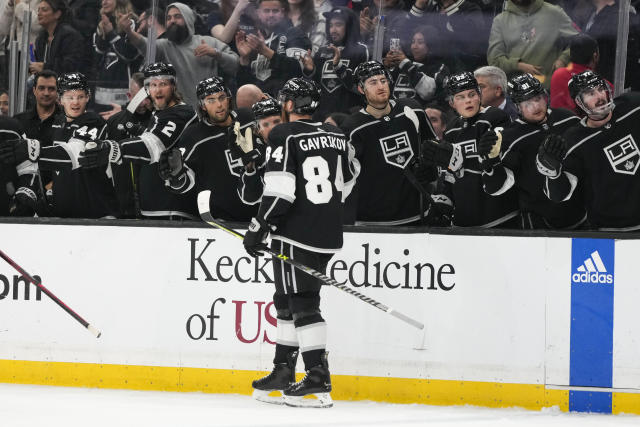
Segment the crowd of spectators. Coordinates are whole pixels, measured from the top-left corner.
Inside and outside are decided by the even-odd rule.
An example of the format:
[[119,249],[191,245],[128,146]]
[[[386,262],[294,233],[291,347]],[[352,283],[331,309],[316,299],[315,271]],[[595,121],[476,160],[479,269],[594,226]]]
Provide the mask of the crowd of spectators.
[[[279,88],[291,77],[304,77],[315,81],[321,89],[321,102],[313,118],[339,125],[351,114],[366,106],[363,96],[358,92],[353,70],[379,53],[392,79],[392,99],[412,98],[425,110],[436,135],[441,139],[457,115],[445,91],[447,77],[467,70],[475,76],[481,92],[481,106],[501,109],[514,121],[521,114],[508,95],[507,80],[524,72],[536,77],[548,93],[551,108],[565,108],[581,115],[566,87],[571,76],[592,69],[609,82],[614,80],[619,0],[216,0],[160,1],[158,10],[153,11],[149,0],[0,0],[0,38],[4,38],[4,49],[0,49],[0,86],[8,86],[8,41],[21,38],[24,10],[31,12],[30,49],[20,55],[30,55],[29,72],[31,76],[27,110],[18,115],[30,138],[48,138],[52,117],[60,113],[54,98],[55,76],[77,71],[87,76],[92,90],[88,108],[108,119],[125,108],[131,97],[132,76],[148,62],[162,61],[175,66],[177,87],[185,102],[197,109],[196,84],[209,77],[222,76],[239,108],[250,109],[252,104],[268,96],[277,97]],[[632,0],[627,57],[626,89],[639,90],[640,22]],[[155,61],[146,58],[151,28],[155,38]],[[0,113],[6,114],[9,95],[0,91]],[[141,217],[130,205],[124,217]]]

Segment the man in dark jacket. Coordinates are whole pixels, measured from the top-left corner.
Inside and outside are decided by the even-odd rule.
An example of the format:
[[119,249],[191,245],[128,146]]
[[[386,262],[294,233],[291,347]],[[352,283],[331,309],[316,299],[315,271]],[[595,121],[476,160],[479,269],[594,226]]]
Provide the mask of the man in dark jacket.
[[[44,148],[53,145],[53,126],[55,119],[62,111],[58,103],[57,84],[57,74],[49,69],[36,74],[34,82],[33,92],[36,102],[34,107],[14,116],[20,123],[25,132],[27,138],[38,140]],[[51,171],[40,171],[19,180],[17,189],[20,193],[29,191],[38,192],[51,187],[52,175]],[[24,199],[16,198],[16,204],[11,214],[17,216],[32,216],[34,212],[32,208],[21,203]]]

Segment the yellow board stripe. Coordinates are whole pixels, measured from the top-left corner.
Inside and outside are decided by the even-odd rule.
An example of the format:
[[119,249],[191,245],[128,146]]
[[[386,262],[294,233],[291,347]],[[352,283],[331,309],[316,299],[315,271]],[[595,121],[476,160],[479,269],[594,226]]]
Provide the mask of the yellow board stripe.
[[[80,363],[8,360],[0,360],[0,383],[36,384],[59,386],[165,391],[252,394],[251,381],[261,376],[265,372],[238,370],[167,367]],[[568,411],[569,392],[565,390],[547,389],[542,385],[445,380],[411,379],[337,375],[332,375],[333,390],[332,397],[336,400],[365,400],[395,403],[418,403],[436,405],[473,405],[491,407],[519,407],[534,409],[557,406],[563,411]],[[640,394],[613,393],[613,413],[629,413],[640,414]]]

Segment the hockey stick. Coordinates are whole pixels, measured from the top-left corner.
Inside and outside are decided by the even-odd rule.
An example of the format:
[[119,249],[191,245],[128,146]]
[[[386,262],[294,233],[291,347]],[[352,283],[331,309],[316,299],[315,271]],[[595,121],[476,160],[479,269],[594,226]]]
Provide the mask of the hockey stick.
[[[263,251],[300,270],[318,279],[324,283],[335,287],[399,319],[421,330],[424,329],[424,325],[416,320],[348,287],[346,284],[342,284],[320,272],[297,261],[277,252],[270,248],[264,247]],[[220,222],[215,220],[211,214],[210,209],[210,203],[211,191],[205,190],[198,193],[198,207],[200,215],[203,221],[212,226],[220,229],[242,240],[244,236],[237,232],[226,227]]]
[[[431,196],[432,195],[417,178],[413,172],[408,167],[409,165],[403,169],[405,176],[409,181],[421,194],[421,204],[420,209],[421,223],[424,219],[424,209],[422,203],[425,202],[430,209],[432,202]],[[405,115],[413,124],[419,137],[420,137],[419,120],[415,112],[409,106],[405,106],[403,110]]]
[[57,304],[93,334],[97,338],[101,337],[101,332],[90,324],[70,308],[43,285],[40,281],[35,279],[24,270],[2,251],[0,249],[0,256],[15,269],[25,278],[39,288]]

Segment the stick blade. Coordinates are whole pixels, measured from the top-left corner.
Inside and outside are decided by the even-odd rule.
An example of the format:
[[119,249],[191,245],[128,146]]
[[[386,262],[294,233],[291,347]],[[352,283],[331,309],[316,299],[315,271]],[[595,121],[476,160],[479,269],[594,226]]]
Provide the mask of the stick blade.
[[209,190],[203,190],[198,194],[197,199],[198,208],[200,215],[211,212],[210,211],[210,201],[211,191]]

